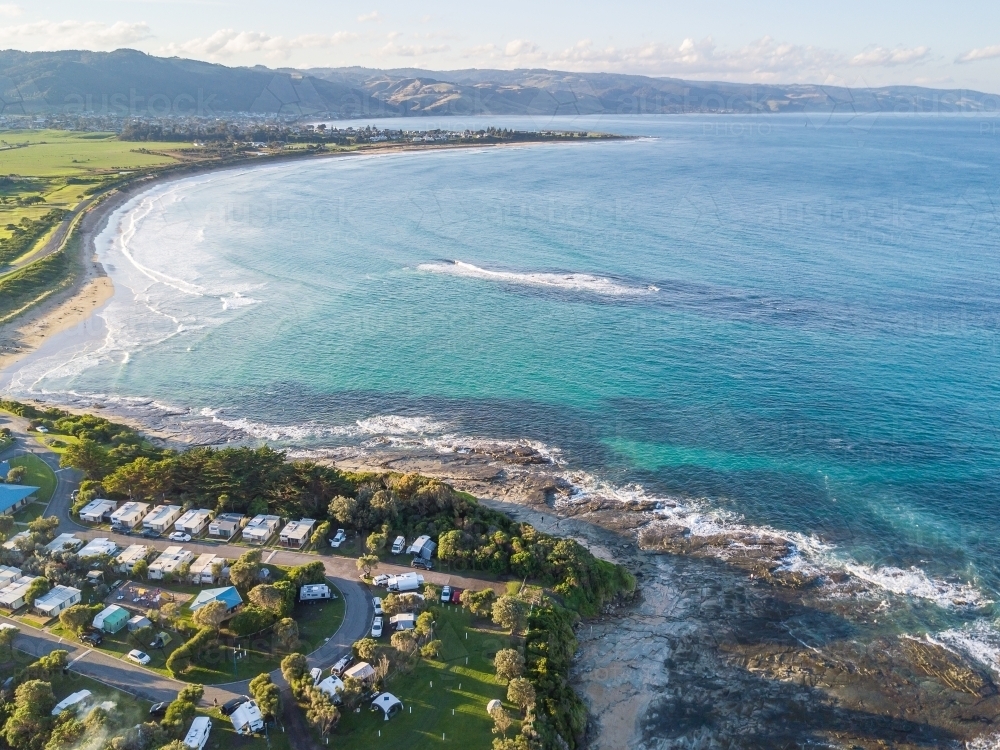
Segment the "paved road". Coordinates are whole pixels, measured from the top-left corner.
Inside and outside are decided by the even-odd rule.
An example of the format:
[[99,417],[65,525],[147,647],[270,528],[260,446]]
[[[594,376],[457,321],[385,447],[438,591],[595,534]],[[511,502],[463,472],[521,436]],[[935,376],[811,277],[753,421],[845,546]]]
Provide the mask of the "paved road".
[[58,251],[62,246],[74,221],[78,215],[89,208],[96,201],[96,196],[79,203],[63,220],[40,249],[19,262],[4,266],[0,274],[0,278],[15,272],[44,258]]

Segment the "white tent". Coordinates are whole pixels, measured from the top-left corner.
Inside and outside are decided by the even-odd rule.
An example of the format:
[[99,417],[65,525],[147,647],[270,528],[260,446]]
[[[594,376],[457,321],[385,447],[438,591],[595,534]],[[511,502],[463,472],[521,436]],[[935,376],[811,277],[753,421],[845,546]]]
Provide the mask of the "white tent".
[[400,700],[390,693],[381,693],[372,703],[372,710],[382,710],[386,721],[393,715],[402,710],[403,706]]

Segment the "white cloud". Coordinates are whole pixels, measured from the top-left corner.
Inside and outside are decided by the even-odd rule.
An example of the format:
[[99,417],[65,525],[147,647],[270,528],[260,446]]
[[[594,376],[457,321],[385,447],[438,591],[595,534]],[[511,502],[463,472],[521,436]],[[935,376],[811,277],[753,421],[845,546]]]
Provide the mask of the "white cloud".
[[504,54],[509,57],[525,56],[538,54],[539,50],[538,46],[530,41],[517,39],[508,42],[504,49]]
[[289,58],[294,52],[307,49],[321,49],[332,48],[356,39],[358,35],[350,32],[338,32],[332,35],[314,34],[305,34],[290,38],[282,36],[271,36],[262,32],[250,31],[237,31],[233,29],[221,29],[207,37],[194,39],[178,44],[171,43],[160,50],[161,54],[189,56],[213,60],[222,60],[244,55],[262,55],[271,60],[284,60]]
[[955,63],[965,63],[989,59],[994,59],[1000,57],[1000,45],[994,45],[982,48],[974,48],[957,57]]
[[360,23],[372,22],[379,23],[383,20],[382,19],[378,11],[376,10],[369,13],[360,15],[357,17],[357,21]]
[[112,49],[142,41],[152,36],[150,28],[146,23],[128,23],[120,21],[110,25],[98,22],[87,22],[73,21],[53,22],[44,20],[12,26],[0,26],[0,40],[22,49],[44,51],[64,49],[84,49],[99,50]]
[[0,16],[11,18],[16,18],[23,14],[24,11],[22,7],[16,4],[8,3],[0,3]]
[[433,56],[451,50],[447,44],[435,45],[425,45],[419,44],[413,45],[397,44],[396,39],[403,36],[397,32],[389,35],[389,42],[376,52],[376,55],[383,58],[390,57],[405,57],[409,58]]
[[929,56],[930,48],[926,46],[921,46],[914,48],[900,48],[888,49],[881,47],[875,47],[858,54],[851,58],[850,65],[855,66],[879,66],[888,67],[909,64],[925,60]]

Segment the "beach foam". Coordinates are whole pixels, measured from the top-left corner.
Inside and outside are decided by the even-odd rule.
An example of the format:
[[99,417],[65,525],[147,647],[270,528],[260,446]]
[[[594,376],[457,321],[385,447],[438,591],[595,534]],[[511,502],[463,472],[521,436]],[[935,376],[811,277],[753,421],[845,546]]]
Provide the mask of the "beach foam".
[[597,276],[585,273],[555,273],[531,272],[494,271],[461,261],[456,260],[449,262],[426,263],[416,266],[420,271],[464,277],[511,284],[547,288],[617,297],[632,296],[645,296],[658,293],[659,289],[655,285],[639,286],[630,286],[606,277]]

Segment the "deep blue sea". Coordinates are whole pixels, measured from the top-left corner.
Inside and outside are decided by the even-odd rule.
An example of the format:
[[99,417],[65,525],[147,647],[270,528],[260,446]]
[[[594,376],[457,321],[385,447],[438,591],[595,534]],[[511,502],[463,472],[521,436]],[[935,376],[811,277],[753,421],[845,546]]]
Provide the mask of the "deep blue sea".
[[14,394],[145,404],[242,429],[248,436],[303,450],[419,443],[453,451],[478,440],[528,441],[553,455],[582,488],[677,499],[707,522],[769,527],[798,541],[810,565],[835,565],[899,595],[913,596],[949,610],[976,608],[980,625],[996,616],[989,602],[1000,597],[1000,177],[1000,132],[994,117],[837,115],[749,117],[672,116],[550,120],[405,120],[406,127],[568,127],[643,136],[638,140],[350,157],[220,172],[160,185],[117,213],[98,250],[118,290],[92,340],[71,335],[9,374],[5,385]]

